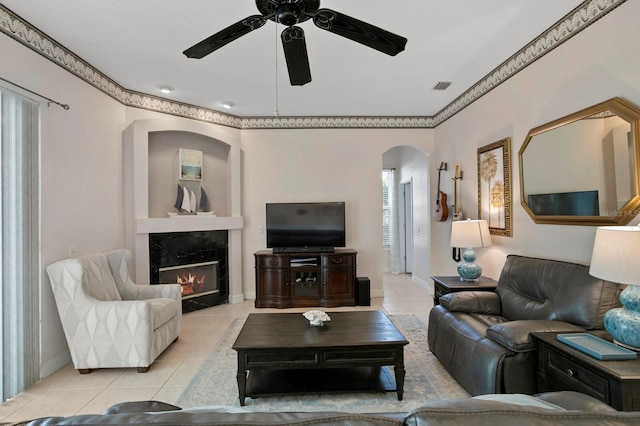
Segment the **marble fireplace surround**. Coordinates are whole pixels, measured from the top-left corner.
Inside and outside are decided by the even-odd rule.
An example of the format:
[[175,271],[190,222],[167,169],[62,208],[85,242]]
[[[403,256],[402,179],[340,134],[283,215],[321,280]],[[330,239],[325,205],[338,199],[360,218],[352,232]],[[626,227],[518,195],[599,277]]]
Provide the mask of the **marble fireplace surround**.
[[[202,123],[169,118],[134,120],[123,132],[123,177],[125,204],[124,218],[126,234],[126,243],[134,258],[134,281],[143,283],[150,281],[149,235],[157,233],[205,231],[212,230],[228,230],[229,303],[239,303],[243,301],[241,258],[241,233],[243,226],[243,218],[241,214],[241,168],[240,140],[239,131],[227,128],[214,128]],[[222,144],[228,151],[226,162],[226,193],[223,200],[216,199],[216,216],[199,216],[170,218],[165,214],[154,212],[150,215],[150,203],[159,194],[154,194],[149,181],[150,171],[150,135],[155,132],[179,132],[187,141],[184,145],[189,145],[188,134],[194,135],[194,139],[208,138],[212,144]],[[175,174],[176,178],[171,189],[173,192],[177,181],[177,168],[165,172]],[[208,174],[206,157],[203,168],[203,175]],[[193,148],[192,146],[180,146],[184,148]],[[166,211],[171,211],[169,203]]]

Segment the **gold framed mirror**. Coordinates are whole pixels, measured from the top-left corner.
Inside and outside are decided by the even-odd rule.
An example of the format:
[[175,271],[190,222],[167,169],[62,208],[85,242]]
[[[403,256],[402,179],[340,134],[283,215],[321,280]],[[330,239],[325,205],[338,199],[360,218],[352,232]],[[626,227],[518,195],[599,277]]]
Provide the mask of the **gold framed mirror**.
[[602,225],[627,224],[640,212],[639,176],[640,164],[640,109],[621,98],[614,98],[530,130],[519,152],[521,204],[535,223],[545,224],[586,225],[598,226]]

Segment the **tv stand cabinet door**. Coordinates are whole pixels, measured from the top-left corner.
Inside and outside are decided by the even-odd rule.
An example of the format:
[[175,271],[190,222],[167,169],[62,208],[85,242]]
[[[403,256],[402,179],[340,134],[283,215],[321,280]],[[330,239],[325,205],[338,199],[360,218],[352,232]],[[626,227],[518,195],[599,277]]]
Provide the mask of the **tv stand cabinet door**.
[[303,268],[297,267],[291,267],[290,290],[290,294],[293,307],[311,307],[319,305],[320,297],[320,268],[316,267],[307,267]]
[[287,308],[292,306],[291,297],[290,275],[289,260],[288,256],[270,255],[256,255],[256,297],[255,306],[258,308]]
[[356,305],[355,296],[355,289],[356,263],[355,254],[322,255],[322,306],[329,307]]

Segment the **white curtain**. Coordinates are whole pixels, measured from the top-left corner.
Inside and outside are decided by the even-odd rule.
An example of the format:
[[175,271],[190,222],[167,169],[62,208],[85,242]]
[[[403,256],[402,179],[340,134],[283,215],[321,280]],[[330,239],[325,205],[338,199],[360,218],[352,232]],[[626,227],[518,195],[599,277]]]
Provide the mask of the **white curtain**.
[[1,402],[22,391],[39,379],[39,292],[40,288],[39,221],[39,104],[0,87],[0,159],[3,167],[0,176],[2,187],[0,206],[2,233],[0,239],[0,273],[2,288],[0,292],[0,314],[1,384]]
[[399,274],[401,270],[399,239],[398,196],[398,175],[393,169],[392,171],[389,188],[390,224],[390,233],[389,237],[390,253],[390,269],[392,274]]

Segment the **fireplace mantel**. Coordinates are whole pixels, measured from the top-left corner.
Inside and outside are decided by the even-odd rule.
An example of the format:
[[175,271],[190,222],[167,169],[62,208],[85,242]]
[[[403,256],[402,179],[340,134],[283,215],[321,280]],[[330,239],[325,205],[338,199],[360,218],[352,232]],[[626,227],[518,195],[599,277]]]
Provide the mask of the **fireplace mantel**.
[[142,218],[136,219],[136,233],[148,234],[149,233],[182,232],[216,230],[230,230],[243,228],[243,217],[216,217],[194,216],[189,217],[167,218]]
[[[241,173],[240,132],[208,124],[176,118],[135,120],[123,131],[123,146],[125,214],[127,246],[134,255],[136,282],[149,283],[149,235],[159,233],[208,231],[213,230],[227,230],[229,237],[228,243],[229,281],[229,303],[238,303],[243,301],[241,258],[241,232],[244,224],[241,212]],[[225,194],[217,199],[217,216],[161,217],[150,217],[150,198],[156,195],[150,191],[149,175],[156,170],[149,156],[150,135],[162,133],[171,135],[170,140],[175,144],[175,135],[179,135],[184,142],[184,148],[189,148],[189,134],[202,145],[203,138],[218,146],[224,146],[228,155],[226,165],[217,160],[217,173],[224,169],[222,180],[227,183],[221,191]],[[160,173],[171,173],[172,171],[161,168]],[[168,191],[174,192],[173,185]]]

